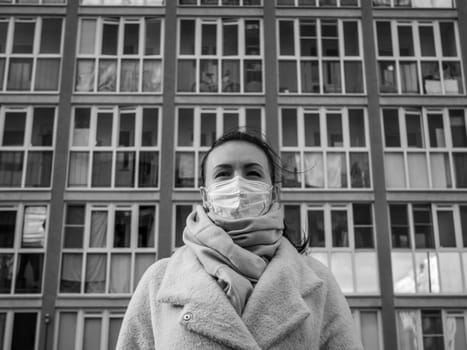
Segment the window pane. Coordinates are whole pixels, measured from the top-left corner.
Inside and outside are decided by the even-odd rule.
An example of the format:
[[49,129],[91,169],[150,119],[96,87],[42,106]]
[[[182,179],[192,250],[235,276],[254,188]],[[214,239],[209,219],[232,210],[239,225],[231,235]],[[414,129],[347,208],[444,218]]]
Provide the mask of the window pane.
[[138,227],[138,238],[137,247],[154,247],[155,233],[155,206],[142,206],[139,208]]
[[45,248],[46,229],[47,209],[45,206],[29,206],[25,207],[24,220],[22,236],[22,248]]
[[[8,294],[11,292],[12,276],[12,267],[14,263],[14,254],[0,254],[0,293],[4,293]],[[4,331],[0,328],[0,332]]]
[[14,317],[13,331],[11,343],[11,350],[15,350],[34,349],[36,344],[37,315],[37,313],[15,312]]
[[235,20],[224,19],[223,22],[223,56],[234,55],[238,55],[238,22]]
[[16,211],[11,210],[0,210],[0,248],[13,248],[15,232],[16,220]]
[[463,316],[457,317],[454,315],[448,315],[446,325],[447,330],[445,334],[447,338],[447,343],[451,345],[451,350],[462,350],[467,348],[466,337],[465,325],[465,321]]
[[177,86],[179,92],[192,92],[196,91],[196,62],[193,60],[178,60],[178,81]]
[[365,136],[365,128],[363,110],[359,109],[349,109],[349,116],[350,138],[350,143],[351,147],[366,147]]
[[400,349],[411,350],[417,350],[421,349],[419,345],[418,336],[419,329],[417,313],[414,311],[398,311],[396,315],[397,315],[397,319],[398,341]]
[[340,62],[323,62],[323,88],[325,93],[338,93],[342,92],[341,81],[341,73]]
[[143,65],[143,92],[161,92],[162,86],[162,66],[160,60],[144,60]]
[[78,92],[89,92],[94,90],[95,72],[94,73],[95,64],[93,60],[78,60],[77,64],[76,83],[75,90]]
[[425,153],[409,153],[407,156],[408,169],[409,173],[409,183],[411,188],[429,188],[428,178],[428,174],[427,161]]
[[467,206],[460,206],[460,212],[461,224],[462,234],[464,245],[462,246],[467,247]]
[[442,285],[442,292],[449,293],[463,293],[463,282],[461,266],[460,256],[457,252],[455,253],[445,253],[439,252],[439,264],[440,274]]
[[81,22],[81,30],[79,48],[79,54],[90,54],[94,53],[95,48],[96,30],[96,20],[92,19],[83,19]]
[[440,25],[440,35],[442,39],[441,41],[442,47],[442,53],[443,57],[452,57],[457,56],[456,40],[456,36],[454,28],[454,23],[450,22],[442,22],[438,25]]
[[318,147],[321,145],[320,128],[320,117],[318,113],[304,113],[305,140],[305,146],[310,147]]
[[377,313],[372,311],[365,312],[361,311],[360,314],[361,330],[361,334],[362,342],[364,349],[380,349],[379,328],[379,324],[378,320]]
[[103,92],[115,92],[116,90],[117,65],[117,62],[113,60],[100,60],[99,65],[98,89],[98,91]]
[[41,293],[42,285],[43,258],[44,258],[43,254],[33,253],[31,254],[19,254],[18,257],[17,273],[16,276],[15,293]]
[[318,61],[301,61],[301,88],[303,93],[308,92],[317,93],[321,92],[320,91],[319,68]]
[[354,235],[355,237],[355,248],[374,248],[374,243],[372,217],[371,205],[367,204],[353,204],[352,208],[353,208]]
[[467,153],[454,153],[453,155],[454,159],[454,163],[456,182],[456,187],[459,188],[466,188],[467,186]]
[[60,317],[58,323],[58,334],[57,349],[72,350],[74,346],[76,337],[76,333],[77,313],[75,312],[60,312]]
[[159,55],[161,52],[160,46],[161,26],[161,22],[159,19],[151,18],[146,18],[146,28],[145,55]]
[[26,179],[26,187],[50,187],[51,178],[53,155],[53,151],[38,151],[34,152],[30,151],[28,154],[27,166]]
[[192,152],[177,152],[176,157],[175,182],[175,187],[192,187],[196,184],[194,183],[195,177],[195,170],[194,166],[195,158],[195,154]]
[[71,152],[70,157],[70,162],[68,176],[68,186],[73,187],[84,187],[88,185],[88,179],[89,157],[89,152]]
[[41,38],[40,53],[59,53],[60,51],[61,40],[62,28],[62,19],[58,18],[44,18],[42,21],[42,33]]
[[13,53],[32,53],[33,51],[34,36],[35,26],[35,22],[22,22],[16,21],[15,24],[13,47]]
[[7,90],[20,90],[18,91],[30,90],[31,86],[32,70],[33,60],[28,58],[10,58],[10,66],[7,85]]
[[455,231],[454,226],[454,220],[452,211],[438,211],[438,225],[440,241],[440,247],[456,247]]
[[100,349],[101,339],[101,334],[102,322],[101,318],[85,318],[84,323],[83,345],[83,349],[95,350]]
[[142,276],[148,267],[150,266],[156,261],[154,253],[150,253],[148,254],[136,254],[135,261],[135,267],[134,286],[136,287]]
[[377,22],[376,26],[377,30],[378,48],[378,54],[381,56],[392,56],[393,52],[392,47],[391,24],[390,22]]
[[200,63],[199,89],[200,92],[218,92],[218,60],[201,60]]
[[394,293],[415,293],[415,285],[416,287],[413,265],[412,257],[412,253],[400,252],[392,252],[392,269],[394,289]]
[[453,184],[452,185],[452,180],[450,164],[449,155],[448,153],[430,153],[431,168],[432,182],[434,188],[452,188]]
[[262,132],[261,111],[260,109],[252,108],[247,108],[246,111],[246,131],[249,132],[259,134]]
[[245,55],[260,55],[260,36],[259,21],[245,21]]
[[408,26],[398,26],[399,52],[400,56],[414,56],[413,38],[412,33],[412,27]]
[[[104,293],[105,289],[106,277],[106,255],[102,254],[88,254],[87,257],[86,272],[85,293]],[[84,347],[87,349],[89,347]],[[87,336],[84,338],[87,339]]]
[[3,83],[5,75],[5,60],[4,58],[0,58],[0,82],[3,82],[0,85],[0,91],[3,90]]
[[238,130],[239,126],[239,117],[238,113],[224,113],[223,116],[223,133],[226,133],[232,131]]
[[121,318],[110,318],[109,321],[109,337],[108,350],[111,350],[116,349],[116,345],[118,336],[120,331],[122,320]]
[[261,61],[244,61],[244,67],[245,71],[244,80],[245,88],[245,92],[262,92],[262,65]]
[[331,268],[332,272],[336,279],[343,293],[350,293],[354,292],[353,279],[352,262],[350,253],[333,253],[331,256]]
[[23,160],[23,152],[5,151],[0,151],[0,186],[7,187],[17,187],[21,185],[22,178]]
[[240,92],[240,60],[222,60],[222,92]]
[[434,239],[433,235],[432,226],[431,209],[429,205],[414,205],[413,208],[414,232],[415,232],[415,244],[416,248],[434,248]]
[[[279,21],[280,49],[280,55],[294,55],[295,51],[294,44],[294,21]],[[303,24],[300,25],[303,26]],[[306,53],[301,53],[304,54]]]
[[443,69],[444,89],[446,94],[456,94],[463,93],[462,75],[460,66],[460,62],[448,62],[444,61],[442,64]]
[[118,35],[118,27],[119,29],[118,21],[114,23],[103,23],[102,36],[102,42],[101,53],[104,55],[117,55]]
[[400,64],[401,84],[402,92],[413,93],[419,93],[418,81],[417,64],[414,62],[401,62]]
[[[376,253],[372,252],[359,252],[355,254],[355,262],[356,270],[355,268],[356,278],[356,291],[360,293],[375,293],[379,291],[378,265],[376,257]],[[367,349],[378,349],[379,347],[369,348]]]
[[345,62],[344,65],[346,93],[363,93],[363,77],[362,66],[361,62]]
[[467,147],[467,131],[464,114],[464,110],[449,110],[450,118],[451,131],[453,147]]
[[131,269],[131,254],[111,254],[110,280],[110,293],[130,293]]
[[380,61],[379,64],[379,80],[380,92],[385,93],[393,92],[397,92],[398,89],[397,84],[397,78],[395,62],[393,61]]
[[212,113],[202,112],[201,117],[200,146],[211,146],[216,139],[216,114]]
[[325,241],[324,218],[324,211],[320,210],[309,210],[308,213],[308,227],[310,238],[310,247],[325,247]]
[[408,221],[407,205],[394,205],[390,205],[391,235],[392,233],[392,248],[410,248],[411,246],[409,230]]
[[159,152],[149,151],[151,152],[140,152],[139,159],[139,176],[138,187],[158,187],[159,159]]
[[442,114],[429,114],[427,120],[428,118],[428,123],[430,139],[430,147],[446,147],[445,137],[444,133],[443,116]]
[[406,119],[407,139],[407,143],[409,147],[415,147],[422,148],[424,143],[422,136],[420,114],[410,114],[408,113],[405,115]]
[[292,93],[297,92],[297,67],[295,61],[279,61],[279,92],[287,93],[292,92]]
[[[421,52],[422,56],[436,56],[433,28],[432,26],[420,26],[419,29],[420,42]],[[445,40],[443,36],[443,41]]]
[[120,146],[129,147],[134,146],[135,140],[134,141],[135,135],[135,113],[121,113],[120,115],[119,136],[119,140],[118,145]]
[[110,187],[111,183],[112,167],[112,152],[94,152],[93,156],[92,173],[92,187]]
[[114,248],[130,247],[131,239],[131,211],[125,211],[119,210],[115,212],[114,240],[113,244]]
[[422,72],[422,76],[424,84],[424,92],[428,94],[442,94],[442,89],[441,78],[440,73],[439,62],[421,62]]
[[281,152],[282,168],[282,185],[285,187],[300,187],[302,182],[301,177],[301,167],[300,154],[292,152]]
[[317,188],[324,188],[324,167],[323,154],[320,152],[308,152],[304,154],[304,161],[305,183],[306,187]]
[[89,247],[94,248],[102,248],[106,246],[107,234],[107,211],[93,211],[91,214],[91,223],[90,236]]
[[294,243],[299,245],[303,243],[302,238],[302,232],[300,216],[300,206],[296,205],[284,205],[284,222],[286,229],[288,238],[290,238]]
[[402,153],[386,153],[384,157],[385,163],[385,177],[388,188],[406,188],[405,171],[404,159]]
[[116,157],[115,185],[117,187],[134,187],[135,171],[135,152],[117,152]]
[[113,117],[113,113],[102,112],[98,112],[97,117],[96,135],[96,139],[95,146],[111,146],[112,144]]
[[342,120],[342,116],[339,114],[331,113],[326,114],[327,122],[328,144],[329,147],[343,147],[343,141]]
[[34,116],[32,129],[31,142],[31,146],[52,146],[53,142],[54,119],[55,109],[53,108],[34,108]]
[[194,54],[195,48],[195,20],[182,20],[180,23],[180,54]]
[[26,117],[26,112],[6,112],[5,117],[3,139],[2,146],[20,146],[24,145],[24,140]]
[[358,22],[344,22],[343,25],[344,40],[345,54],[347,56],[359,56],[359,37]]
[[[301,56],[314,56],[314,57],[318,56],[317,38],[316,27],[316,21],[312,20],[300,20],[300,52]],[[290,42],[293,43],[293,37]]]
[[5,53],[6,49],[7,38],[8,30],[8,22],[5,21],[1,21],[0,24],[0,53]]
[[179,109],[178,118],[178,146],[193,146],[194,138],[193,140],[194,128],[194,112],[191,108],[189,109]]
[[142,141],[142,146],[157,146],[158,142],[158,109],[152,108],[143,108],[143,120]]
[[201,54],[204,55],[216,55],[217,53],[217,25],[215,24],[202,24],[202,47]]
[[288,146],[298,146],[297,129],[297,109],[282,109],[282,145],[287,147]]
[[139,60],[122,60],[121,64],[120,87],[120,91],[125,92],[135,92],[139,90]]
[[81,293],[82,265],[82,261],[83,257],[80,253],[78,254],[63,254],[62,265],[61,277],[60,282],[60,293]]
[[82,248],[83,246],[85,211],[84,205],[68,205],[67,208],[65,229],[64,232],[64,242],[63,244],[64,248]]
[[124,35],[123,50],[123,54],[138,54],[139,52],[139,32],[140,28],[139,23],[125,23],[124,26]]
[[347,211],[343,210],[331,210],[332,237],[332,247],[348,247],[349,245],[348,229],[347,216]]
[[321,24],[322,48],[322,56],[339,56],[339,45],[338,36],[337,21],[322,21]]
[[186,223],[186,219],[188,215],[192,212],[192,206],[190,205],[177,205],[176,208],[176,215],[175,236],[175,247],[180,247],[184,245],[182,237],[183,237],[183,231],[185,227]]
[[328,153],[327,158],[327,171],[328,187],[333,188],[343,188],[347,187],[347,165],[345,153],[339,153]]
[[366,188],[371,187],[371,181],[369,165],[368,154],[366,153],[361,153],[351,152],[350,155],[350,165],[351,187],[354,188]]

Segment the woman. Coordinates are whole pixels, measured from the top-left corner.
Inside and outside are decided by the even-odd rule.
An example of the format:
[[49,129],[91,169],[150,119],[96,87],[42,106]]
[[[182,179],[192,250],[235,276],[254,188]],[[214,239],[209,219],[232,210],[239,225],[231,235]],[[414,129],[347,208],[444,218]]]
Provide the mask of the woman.
[[216,141],[203,160],[201,174],[204,185],[201,189],[203,206],[199,206],[189,215],[183,235],[185,246],[177,250],[170,258],[160,260],[148,269],[142,278],[129,304],[119,336],[117,349],[177,349],[245,349],[287,349],[291,350],[310,349],[362,349],[345,299],[327,268],[312,258],[301,255],[285,236],[283,214],[277,197],[275,155],[271,148],[259,138],[240,132],[232,132]]

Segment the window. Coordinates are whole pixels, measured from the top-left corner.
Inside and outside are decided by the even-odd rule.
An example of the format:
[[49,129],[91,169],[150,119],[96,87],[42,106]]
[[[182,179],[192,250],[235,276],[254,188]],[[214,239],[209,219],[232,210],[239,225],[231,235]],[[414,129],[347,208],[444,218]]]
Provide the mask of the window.
[[38,318],[40,313],[30,310],[23,310],[18,312],[7,310],[3,310],[0,313],[0,346],[3,349],[36,349],[38,344],[38,335],[40,323]]
[[55,107],[0,107],[0,187],[47,188],[51,185],[52,164],[53,160]]
[[467,143],[466,114],[464,109],[412,108],[386,108],[382,110],[385,142],[385,152],[386,184],[389,189],[446,189],[467,188]]
[[157,212],[155,204],[112,204],[106,205],[92,204],[67,204],[63,243],[60,283],[60,293],[99,294],[127,294],[133,292],[144,271],[156,260],[156,242],[157,238],[156,229]]
[[197,204],[189,203],[191,204],[185,203],[179,203],[175,205],[174,216],[174,232],[172,242],[172,251],[184,245],[183,238],[183,232],[185,228],[186,224],[186,220],[188,216],[195,208]]
[[68,174],[68,188],[94,187],[111,188],[153,188],[158,187],[159,171],[159,122],[159,109],[155,107],[107,108],[85,107],[75,107],[71,136],[70,154]]
[[466,318],[466,312],[463,310],[451,310],[429,309],[411,310],[400,310],[396,311],[398,343],[400,349],[414,350],[418,349],[435,350],[449,350],[447,349],[458,350],[465,349],[467,345],[465,326]]
[[389,204],[389,210],[391,225],[392,247],[392,264],[394,287],[394,291],[399,294],[412,293],[438,293],[457,294],[464,293],[467,287],[467,275],[463,271],[467,266],[467,255],[465,237],[467,230],[467,224],[465,217],[467,210],[467,205],[449,205],[418,203],[411,204]]
[[320,7],[356,7],[360,6],[359,4],[359,0],[277,0],[277,6],[299,6]]
[[59,82],[62,47],[62,19],[57,17],[27,18],[0,18],[0,91],[29,92],[47,92],[59,90]]
[[378,63],[379,67],[379,89],[381,93],[394,93],[434,95],[464,94],[463,80],[456,22],[444,21],[432,21],[428,22],[412,21],[376,21],[376,27]]
[[353,309],[352,312],[353,317],[362,342],[363,347],[364,349],[381,350],[383,349],[382,338],[381,316],[379,311],[376,310],[366,309],[357,310]]
[[162,29],[162,22],[160,18],[155,17],[135,18],[101,17],[99,18],[81,18],[79,27],[78,50],[75,91],[81,93],[88,92],[111,93],[161,93],[162,89]]
[[261,93],[263,89],[263,62],[262,33],[260,20],[250,19],[222,18],[224,19],[181,19],[179,23],[179,31],[177,85],[177,91],[184,93]]
[[201,184],[201,180],[199,174],[200,165],[205,153],[208,151],[213,142],[223,134],[230,131],[239,130],[247,130],[253,133],[260,135],[264,129],[263,113],[261,108],[250,107],[248,108],[236,108],[180,107],[177,112],[176,139],[175,188],[198,188]]
[[[374,294],[379,293],[378,265],[375,247],[375,237],[373,221],[373,212],[372,205],[368,203],[356,203],[352,204],[319,204],[301,205],[284,204],[286,224],[293,236],[302,235],[306,232],[310,239],[310,244],[307,253],[330,268],[344,293]],[[295,225],[288,224],[295,220]]]
[[0,3],[22,4],[35,4],[33,5],[41,4],[50,5],[59,4],[63,4],[67,1],[63,0],[1,0]]
[[58,321],[57,324],[57,337],[55,341],[53,349],[57,350],[64,349],[76,350],[87,349],[115,349],[118,335],[121,325],[123,319],[124,311],[104,310],[68,310],[59,312],[56,317]]
[[307,108],[285,108],[281,108],[281,156],[283,165],[282,184],[284,188],[326,189],[357,188],[371,188],[371,178],[369,162],[369,145],[367,131],[368,130],[365,110],[361,108],[336,109],[326,108],[317,109]]
[[279,20],[279,93],[349,94],[360,94],[364,92],[360,31],[359,21],[351,20],[319,19],[302,19],[298,20]]
[[47,235],[47,224],[48,210],[47,206],[39,204],[29,205],[30,204],[7,207],[0,207],[0,225],[1,231],[0,244],[1,248],[0,261],[0,294],[36,294],[42,292],[43,267]]
[[378,7],[387,7],[391,6],[396,7],[402,7],[425,8],[454,8],[454,0],[373,0],[373,6]]
[[260,6],[262,5],[262,1],[260,0],[179,0],[179,5],[205,6]]
[[81,4],[84,5],[99,5],[120,6],[160,6],[164,5],[164,0],[81,0]]

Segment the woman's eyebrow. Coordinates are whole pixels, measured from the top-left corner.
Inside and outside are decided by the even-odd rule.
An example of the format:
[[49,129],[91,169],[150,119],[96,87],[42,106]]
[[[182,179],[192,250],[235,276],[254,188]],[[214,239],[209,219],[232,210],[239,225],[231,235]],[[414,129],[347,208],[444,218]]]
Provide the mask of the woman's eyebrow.
[[243,166],[246,168],[253,167],[258,167],[262,169],[264,169],[264,166],[262,164],[255,162],[249,162],[251,163],[247,163]]
[[232,165],[228,164],[220,164],[216,165],[213,169],[214,171],[217,170],[231,169],[232,167]]

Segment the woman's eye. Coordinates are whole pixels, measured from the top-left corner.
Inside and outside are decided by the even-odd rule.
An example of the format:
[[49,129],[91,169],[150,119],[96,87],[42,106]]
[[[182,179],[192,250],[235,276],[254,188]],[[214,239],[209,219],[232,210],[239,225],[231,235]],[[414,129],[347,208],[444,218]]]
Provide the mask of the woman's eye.
[[227,172],[223,171],[224,172],[220,172],[215,174],[215,178],[217,178],[229,176],[229,174]]
[[259,172],[255,171],[251,171],[247,173],[248,176],[257,177],[261,177],[261,174]]

